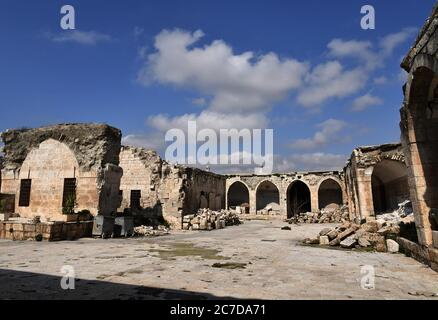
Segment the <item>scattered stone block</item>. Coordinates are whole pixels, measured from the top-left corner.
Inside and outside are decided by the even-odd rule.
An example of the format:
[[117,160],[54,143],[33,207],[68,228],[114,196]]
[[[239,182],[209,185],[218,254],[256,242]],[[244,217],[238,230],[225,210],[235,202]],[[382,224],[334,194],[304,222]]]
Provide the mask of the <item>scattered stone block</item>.
[[351,249],[352,248],[356,245],[357,240],[352,236],[349,237],[340,242],[340,246],[343,248]]
[[320,231],[319,235],[321,236],[325,236],[330,232],[333,230],[330,228],[324,228],[324,229]]
[[329,245],[330,241],[329,237],[327,236],[320,236],[319,239],[319,244],[322,245]]
[[391,239],[387,239],[386,241],[387,251],[391,253],[395,253],[399,252],[399,244],[395,241]]

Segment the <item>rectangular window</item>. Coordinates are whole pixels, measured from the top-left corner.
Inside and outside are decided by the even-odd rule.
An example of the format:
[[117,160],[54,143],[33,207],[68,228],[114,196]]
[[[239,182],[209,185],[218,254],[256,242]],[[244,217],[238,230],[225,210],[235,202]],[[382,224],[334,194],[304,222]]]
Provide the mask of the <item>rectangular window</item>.
[[130,205],[130,207],[134,209],[138,209],[141,207],[140,204],[141,194],[141,190],[131,190]]
[[31,181],[31,179],[22,179],[20,185],[19,205],[21,207],[28,207],[30,204]]
[[63,196],[63,200],[62,202],[64,207],[72,205],[72,203],[67,203],[70,202],[75,202],[76,200],[76,179],[74,178],[66,178],[64,179]]

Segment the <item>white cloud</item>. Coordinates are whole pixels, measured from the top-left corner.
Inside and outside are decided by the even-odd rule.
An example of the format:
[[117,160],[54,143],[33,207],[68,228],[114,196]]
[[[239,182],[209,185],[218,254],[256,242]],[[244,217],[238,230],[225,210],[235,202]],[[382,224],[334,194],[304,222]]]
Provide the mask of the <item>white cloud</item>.
[[283,172],[306,171],[320,171],[341,170],[344,166],[347,160],[347,156],[345,155],[318,152],[316,153],[312,153],[296,154],[286,157],[277,159],[276,163],[274,165],[276,172]]
[[341,64],[337,61],[329,61],[329,62],[322,64],[316,66],[306,78],[307,87],[300,92],[297,99],[299,103],[307,107],[314,107],[319,106],[331,98],[343,98],[355,93],[365,86],[369,75],[360,68],[349,70],[344,70]]
[[366,109],[371,106],[375,106],[383,104],[383,100],[378,97],[374,96],[370,94],[366,94],[364,95],[359,97],[354,100],[352,106],[351,110],[357,112],[362,111]]
[[106,34],[100,33],[96,31],[87,31],[71,30],[55,33],[47,33],[46,36],[51,40],[55,42],[73,42],[85,45],[95,45],[100,42],[108,42],[112,40],[111,36]]
[[305,150],[310,150],[322,147],[332,143],[339,142],[344,142],[349,140],[351,138],[347,135],[341,135],[342,131],[347,125],[345,121],[334,119],[329,119],[317,125],[318,130],[312,138],[300,139],[293,141],[289,146],[294,149]]
[[138,147],[142,147],[146,149],[151,149],[159,152],[163,151],[165,144],[164,135],[161,133],[155,133],[151,134],[130,134],[122,137],[122,145],[133,146]]
[[[372,72],[378,68],[383,67],[385,60],[392,55],[396,47],[411,37],[416,30],[412,28],[405,28],[399,32],[388,35],[381,39],[376,47],[369,41],[365,41],[334,39],[326,46],[329,48],[328,57],[336,60],[331,61],[315,66],[312,70],[310,74],[305,77],[305,84],[304,89],[300,91],[297,99],[300,104],[306,107],[319,107],[331,98],[344,98],[353,95],[366,86]],[[351,69],[345,69],[339,61],[339,59],[351,58],[359,62],[358,66]],[[381,83],[385,80],[381,77],[376,81]]]
[[170,117],[163,114],[159,114],[154,116],[150,116],[147,121],[151,127],[161,132],[164,132],[170,129],[177,128],[186,131],[188,123],[188,121],[196,121],[198,130],[205,128],[210,128],[214,130],[225,129],[232,129],[234,128],[239,129],[246,128],[250,129],[261,128],[266,128],[268,124],[268,121],[266,117],[263,113],[253,113],[245,115],[235,114],[228,114],[218,113],[213,111],[205,110],[198,115],[196,114],[185,114],[181,116]]
[[302,82],[302,78],[308,69],[307,64],[293,59],[281,59],[273,52],[258,56],[250,51],[239,54],[234,53],[232,47],[221,40],[216,40],[202,47],[196,45],[204,35],[200,30],[190,33],[183,30],[164,30],[155,37],[155,53],[149,55],[146,63],[139,74],[139,81],[147,85],[152,81],[187,88],[192,88],[212,97],[209,107],[212,111],[221,112],[253,112],[266,111],[276,102],[285,99],[290,91],[299,87]]

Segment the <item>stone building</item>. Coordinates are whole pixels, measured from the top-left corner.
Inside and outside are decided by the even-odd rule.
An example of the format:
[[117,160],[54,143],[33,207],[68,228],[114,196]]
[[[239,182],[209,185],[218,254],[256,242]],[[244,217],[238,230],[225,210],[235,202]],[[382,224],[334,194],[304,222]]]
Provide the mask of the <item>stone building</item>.
[[349,200],[349,210],[352,218],[358,222],[363,219],[372,218],[381,213],[392,211],[398,208],[398,204],[410,199],[407,175],[407,169],[401,144],[384,144],[384,145],[361,147],[354,149],[354,150],[344,169],[347,196]]
[[432,250],[432,246],[438,247],[438,216],[437,212],[438,206],[438,80],[438,55],[437,51],[438,43],[438,4],[421,30],[414,44],[402,62],[401,66],[408,74],[407,82],[404,88],[404,101],[400,111],[401,115],[401,139],[408,169],[409,184],[419,242],[423,249],[424,255],[429,255],[428,259],[438,268],[438,250]]
[[4,143],[4,163],[1,172],[1,193],[15,196],[15,205],[14,212],[25,218],[40,216],[42,220],[61,221],[66,221],[65,208],[73,209],[75,212],[87,210],[94,215],[98,214],[109,215],[116,211],[120,200],[118,195],[120,179],[123,170],[118,166],[119,158],[121,134],[119,130],[103,124],[63,124],[32,129],[6,130],[1,136]]
[[166,217],[179,217],[183,214],[195,213],[199,208],[209,208],[213,210],[219,210],[225,207],[225,177],[220,175],[195,168],[186,167],[179,165],[174,165],[162,160],[156,152],[139,148],[124,146],[120,154],[120,165],[123,169],[120,187],[122,200],[119,212],[128,210],[136,214],[149,214],[162,215]]
[[262,213],[263,210],[268,210],[275,215],[281,215],[289,217],[302,212],[317,212],[325,207],[334,205],[341,206],[347,203],[347,195],[345,190],[344,177],[342,172],[333,171],[331,172],[299,172],[286,174],[258,175],[229,175],[226,184],[227,196],[226,198],[227,208],[236,207],[249,207],[249,213],[252,214]]

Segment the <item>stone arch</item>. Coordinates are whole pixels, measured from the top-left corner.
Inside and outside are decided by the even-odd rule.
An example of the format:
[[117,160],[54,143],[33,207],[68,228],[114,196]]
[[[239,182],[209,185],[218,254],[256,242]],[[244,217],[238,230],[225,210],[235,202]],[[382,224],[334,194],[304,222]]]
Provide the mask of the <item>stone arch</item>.
[[256,210],[260,210],[264,209],[269,205],[273,211],[277,211],[278,214],[280,210],[280,195],[279,188],[272,182],[268,180],[264,180],[260,182],[256,188]]
[[311,212],[311,194],[310,187],[304,182],[300,180],[295,180],[288,186],[287,191],[287,217],[289,218],[300,213],[305,212]]
[[401,137],[410,179],[410,191],[418,233],[419,243],[426,245],[432,244],[432,230],[438,230],[438,224],[430,214],[438,207],[438,199],[436,195],[438,191],[438,150],[436,146],[438,142],[438,61],[433,57],[424,54],[420,54],[415,57],[405,91],[405,103],[401,111],[401,121],[400,125],[402,133]]
[[232,183],[229,187],[227,191],[227,207],[230,208],[241,207],[245,207],[245,212],[249,212],[250,197],[249,188],[244,182],[237,180]]
[[398,208],[398,204],[408,199],[409,199],[409,192],[407,170],[406,165],[402,162],[393,160],[385,159],[374,166],[371,177],[372,194],[374,213],[377,214],[395,210]]
[[329,207],[333,208],[336,207],[340,207],[343,203],[343,191],[340,182],[330,176],[329,178],[324,179],[319,183],[318,190],[318,205],[319,209],[324,209],[325,207]]
[[40,215],[45,218],[53,218],[62,214],[63,191],[64,187],[64,179],[78,178],[79,170],[79,165],[74,153],[66,144],[53,139],[48,139],[39,144],[38,148],[31,150],[26,157],[21,167],[19,175],[19,179],[31,179],[31,186],[29,207],[18,207],[20,215],[30,217],[34,215]]

